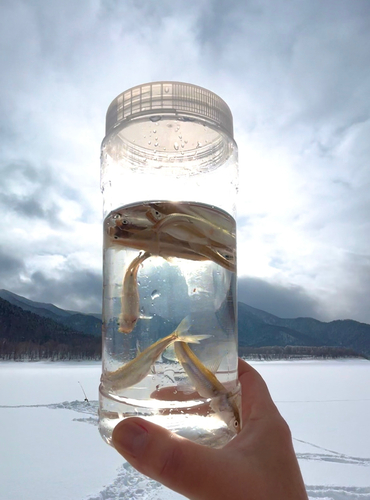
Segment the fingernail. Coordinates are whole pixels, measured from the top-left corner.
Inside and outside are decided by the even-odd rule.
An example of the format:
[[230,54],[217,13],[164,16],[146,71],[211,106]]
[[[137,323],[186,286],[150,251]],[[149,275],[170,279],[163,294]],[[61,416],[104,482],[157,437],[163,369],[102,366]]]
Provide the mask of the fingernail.
[[121,453],[123,454],[127,453],[134,457],[140,455],[144,450],[146,446],[148,435],[147,430],[139,424],[130,421],[130,418],[117,425],[113,432],[112,439],[114,447]]

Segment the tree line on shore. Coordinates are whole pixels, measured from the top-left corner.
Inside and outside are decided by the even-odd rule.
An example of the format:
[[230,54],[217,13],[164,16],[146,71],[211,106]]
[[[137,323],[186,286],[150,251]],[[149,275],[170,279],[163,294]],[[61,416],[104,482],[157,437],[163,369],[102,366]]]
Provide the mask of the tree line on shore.
[[45,360],[58,361],[81,360],[101,360],[101,348],[100,341],[98,345],[92,345],[88,342],[80,342],[74,346],[67,343],[59,343],[56,341],[50,341],[40,344],[30,341],[21,342],[15,343],[16,342],[3,341],[0,347],[0,360],[27,361],[36,361]]
[[351,349],[341,347],[319,346],[291,346],[286,346],[247,347],[245,346],[239,347],[239,355],[251,360],[283,360],[306,359],[327,359],[350,358],[366,358],[366,357]]
[[[101,360],[101,346],[88,343],[84,345],[80,343],[74,346],[54,341],[50,341],[40,344],[30,341],[16,343],[2,342],[0,349],[0,360],[31,361],[49,360],[54,361],[85,360]],[[239,355],[250,360],[283,360],[306,359],[327,359],[350,358],[365,358],[352,350],[343,348],[323,347],[304,347],[288,346],[284,347],[276,346],[268,346],[255,348],[251,347],[239,347]]]

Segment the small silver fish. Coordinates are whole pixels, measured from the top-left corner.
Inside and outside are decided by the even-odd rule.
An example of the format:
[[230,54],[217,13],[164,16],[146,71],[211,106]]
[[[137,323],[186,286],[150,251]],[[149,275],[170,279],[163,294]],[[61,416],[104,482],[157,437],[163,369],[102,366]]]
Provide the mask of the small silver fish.
[[140,353],[132,360],[128,362],[117,370],[103,374],[102,379],[102,383],[106,388],[114,391],[123,389],[134,386],[146,377],[157,359],[166,348],[174,342],[181,341],[192,343],[199,343],[200,341],[210,337],[210,335],[185,335],[191,325],[188,316],[183,319],[174,332],[168,336],[156,342]]
[[168,232],[177,238],[177,232],[179,225],[185,231],[188,237],[193,238],[195,242],[212,242],[222,248],[235,247],[235,235],[232,231],[232,227],[227,230],[220,226],[216,225],[204,218],[196,217],[189,215],[174,213],[158,220],[153,227],[154,230]]
[[167,234],[177,239],[182,242],[186,242],[195,252],[206,257],[229,270],[235,272],[236,268],[235,263],[235,234],[204,219],[188,215],[174,213],[162,218],[153,225],[153,230],[159,234]]
[[186,342],[180,341],[174,345],[175,352],[177,357],[200,396],[204,398],[210,399],[210,406],[236,435],[241,429],[241,421],[239,409],[237,402],[238,394],[234,394],[226,389],[213,373],[204,366],[191,349]]
[[121,297],[121,312],[119,316],[119,326],[118,330],[122,333],[130,334],[131,333],[136,324],[140,314],[139,307],[140,307],[139,300],[139,294],[137,280],[137,275],[139,267],[151,254],[148,252],[140,253],[130,264],[125,274],[123,281]]

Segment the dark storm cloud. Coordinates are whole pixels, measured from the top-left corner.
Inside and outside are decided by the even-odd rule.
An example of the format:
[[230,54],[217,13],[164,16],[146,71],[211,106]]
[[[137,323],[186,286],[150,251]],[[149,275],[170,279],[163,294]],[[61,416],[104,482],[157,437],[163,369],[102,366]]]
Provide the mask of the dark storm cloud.
[[48,183],[50,179],[47,171],[43,172],[41,171],[29,162],[20,160],[16,161],[8,162],[2,161],[0,164],[0,174],[2,177],[2,186],[7,186],[13,179],[18,182],[22,177],[27,180],[33,182],[44,182]]
[[[0,279],[4,279],[9,278],[18,273],[22,271],[24,268],[23,262],[19,259],[4,252],[4,251],[0,246]],[[0,281],[0,288],[4,287]]]
[[46,195],[49,190],[53,190],[68,199],[76,201],[82,198],[79,190],[68,185],[62,181],[60,176],[53,165],[46,164],[42,165],[36,165],[29,161],[19,159],[7,162],[4,161],[0,162],[0,174],[2,181],[0,188],[4,193],[8,189],[15,186],[20,187],[26,182],[30,189],[44,191]]
[[82,197],[79,193],[78,190],[64,184],[57,176],[53,168],[49,166],[41,166],[37,168],[29,162],[23,161],[17,161],[9,163],[3,162],[0,165],[0,175],[2,179],[0,187],[0,205],[4,211],[11,211],[22,217],[42,219],[52,225],[56,223],[61,227],[66,224],[60,220],[61,203],[57,204],[54,200],[60,197],[61,200],[70,200],[79,202]]
[[323,319],[320,304],[312,297],[300,286],[293,286],[282,285],[264,280],[259,278],[249,277],[240,277],[238,280],[238,300],[258,309],[260,309],[283,318],[310,317],[318,319]]
[[43,302],[52,303],[64,309],[86,312],[101,312],[102,283],[102,277],[100,273],[85,269],[74,269],[70,268],[65,270],[63,274],[63,278],[52,278],[39,271],[32,274],[28,283],[18,287],[16,293],[27,296],[33,300]]
[[347,253],[343,258],[343,266],[345,273],[343,291],[338,294],[337,302],[339,306],[336,310],[336,317],[340,319],[356,318],[356,320],[370,324],[370,256],[353,253]]
[[0,193],[0,204],[2,204],[6,210],[11,210],[22,216],[33,218],[45,219],[51,224],[57,221],[60,223],[58,216],[59,210],[54,204],[47,208],[43,206],[38,197],[37,193],[33,196],[18,196],[15,194],[8,194]]
[[48,172],[41,172],[32,165],[25,162],[21,163],[8,164],[4,163],[0,166],[0,174],[2,178],[2,182],[0,186],[0,205],[2,205],[2,210],[8,212],[14,212],[19,216],[27,218],[34,218],[43,219],[51,223],[58,219],[59,209],[53,201],[48,199],[50,192],[51,180]]
[[234,3],[235,8],[231,10],[229,2],[223,1],[218,2],[208,2],[206,9],[206,15],[199,16],[197,25],[200,44],[207,44],[211,41],[212,50],[222,50],[222,46],[226,39],[232,35],[235,29],[241,29],[242,23],[242,18],[239,17],[239,21],[235,24],[232,20],[237,12],[245,15],[252,10],[249,1],[245,1],[242,6],[239,1]]

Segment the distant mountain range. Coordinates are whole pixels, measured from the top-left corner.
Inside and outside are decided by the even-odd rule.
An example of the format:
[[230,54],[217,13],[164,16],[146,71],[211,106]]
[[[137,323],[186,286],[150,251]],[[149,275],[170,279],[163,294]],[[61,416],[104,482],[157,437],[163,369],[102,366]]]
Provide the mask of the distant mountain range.
[[277,346],[281,347],[294,346],[296,352],[307,352],[307,350],[300,350],[299,347],[312,347],[311,352],[315,352],[314,348],[319,348],[315,353],[319,354],[324,346],[335,348],[344,353],[347,349],[349,354],[357,353],[365,357],[370,357],[370,325],[352,320],[337,320],[329,322],[324,322],[311,318],[298,318],[292,319],[279,317],[239,302],[238,307],[239,344],[241,352],[250,353],[254,352],[249,348],[256,348],[256,352],[261,348],[268,346]]
[[48,359],[57,360],[84,359],[101,359],[101,337],[87,334],[45,317],[23,309],[10,303],[0,297],[0,360],[21,360],[25,359],[32,360]]
[[[296,355],[317,355],[321,356],[325,353],[348,356],[355,355],[370,356],[370,325],[351,320],[338,320],[330,322],[322,322],[312,318],[284,319],[239,302],[238,306],[239,354],[259,356],[268,353],[292,353]],[[0,290],[0,341],[5,338],[10,342],[24,342],[43,343],[51,341],[75,344],[81,341],[84,345],[82,334],[94,337],[94,354],[88,354],[93,357],[97,355],[96,347],[101,335],[101,314],[85,314],[73,311],[67,311],[50,304],[32,301],[6,290]],[[159,331],[167,331],[171,326],[162,318],[156,317],[152,327]],[[44,333],[40,335],[40,327]],[[330,352],[325,348],[331,348]]]
[[79,332],[101,337],[101,314],[85,314],[74,311],[70,311],[59,308],[52,304],[48,303],[36,302],[3,289],[0,289],[0,298],[1,298],[22,309],[52,320]]

